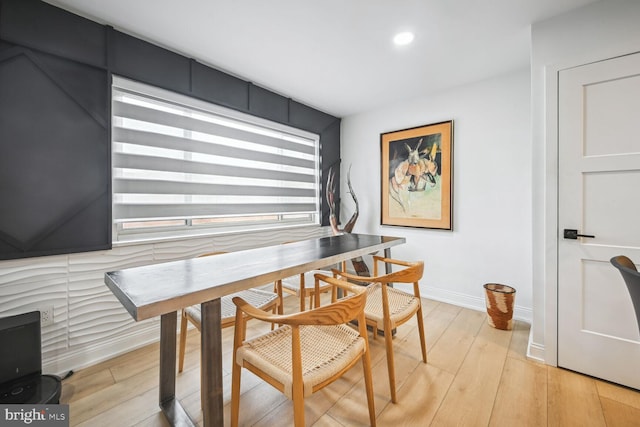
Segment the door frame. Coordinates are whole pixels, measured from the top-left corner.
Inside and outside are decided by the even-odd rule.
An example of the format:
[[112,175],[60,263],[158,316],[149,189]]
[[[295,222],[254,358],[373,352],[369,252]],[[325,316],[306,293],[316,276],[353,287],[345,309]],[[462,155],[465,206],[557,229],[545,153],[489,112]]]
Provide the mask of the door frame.
[[574,56],[561,62],[544,66],[544,120],[545,130],[543,134],[545,138],[544,175],[544,208],[543,243],[540,250],[544,251],[542,263],[544,286],[544,347],[534,345],[530,340],[528,352],[529,356],[538,359],[542,359],[547,365],[558,366],[558,277],[559,267],[558,248],[560,236],[560,225],[558,219],[559,175],[559,139],[558,135],[559,125],[559,87],[558,76],[561,71],[624,56],[640,53],[640,47],[630,50],[626,48],[620,51],[614,51],[610,49],[600,52],[592,52]]

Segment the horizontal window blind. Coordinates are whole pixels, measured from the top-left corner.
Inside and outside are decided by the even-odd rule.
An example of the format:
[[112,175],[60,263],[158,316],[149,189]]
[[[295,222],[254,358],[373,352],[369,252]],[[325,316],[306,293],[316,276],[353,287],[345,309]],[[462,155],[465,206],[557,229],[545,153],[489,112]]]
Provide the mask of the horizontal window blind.
[[119,78],[114,76],[112,113],[113,117],[113,216],[116,223],[178,219],[234,217],[253,216],[267,216],[271,218],[286,214],[303,214],[317,221],[319,208],[319,137],[313,134],[256,118],[156,88]]

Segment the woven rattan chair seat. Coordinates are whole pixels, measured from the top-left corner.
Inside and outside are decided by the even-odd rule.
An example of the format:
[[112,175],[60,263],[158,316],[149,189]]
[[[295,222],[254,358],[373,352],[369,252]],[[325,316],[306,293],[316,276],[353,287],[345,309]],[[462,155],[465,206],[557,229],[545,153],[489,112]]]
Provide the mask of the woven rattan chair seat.
[[[235,321],[236,307],[232,301],[232,298],[238,296],[257,308],[263,309],[267,308],[275,303],[278,297],[275,293],[258,289],[249,289],[221,297],[221,323],[224,327],[226,323]],[[194,323],[201,324],[201,305],[194,305],[184,309],[188,317],[192,319]]]
[[[392,329],[396,327],[396,323],[401,321],[416,313],[420,306],[420,300],[413,295],[402,291],[395,288],[387,287],[387,291],[389,300],[389,310]],[[380,283],[369,284],[365,311],[365,316],[368,321],[375,322],[378,329],[384,330],[382,295],[382,287]]]
[[[300,332],[304,393],[305,397],[312,394],[313,387],[321,383],[347,367],[357,356],[365,351],[365,344],[364,339],[360,337],[357,331],[346,325],[334,326],[300,326]],[[244,360],[257,367],[284,385],[284,394],[292,399],[292,330],[290,326],[286,325],[282,327],[246,342],[237,350],[236,361],[241,366]]]
[[[329,276],[333,275],[330,271],[322,270],[312,270],[304,273],[304,283],[305,289],[314,289],[315,285],[315,280],[314,275],[317,273]],[[287,289],[299,295],[300,289],[300,277],[301,276],[297,275],[286,278],[282,280],[282,284],[283,288]],[[325,283],[321,283],[321,288],[326,288],[328,287]]]

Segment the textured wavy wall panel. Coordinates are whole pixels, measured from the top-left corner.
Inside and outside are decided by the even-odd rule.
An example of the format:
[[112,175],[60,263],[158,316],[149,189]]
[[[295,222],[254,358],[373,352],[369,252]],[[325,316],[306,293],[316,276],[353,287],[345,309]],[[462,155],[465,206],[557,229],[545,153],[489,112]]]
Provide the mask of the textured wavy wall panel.
[[234,251],[276,244],[282,243],[288,241],[301,240],[326,236],[331,234],[330,228],[326,227],[301,227],[299,228],[287,229],[286,231],[278,230],[265,231],[253,233],[233,234],[223,236],[219,236],[214,239],[214,251]]
[[0,270],[0,286],[9,285],[18,285],[37,281],[43,276],[52,278],[55,277],[62,277],[66,276],[67,270],[67,255],[63,256],[55,256],[36,258],[29,260],[22,260],[4,261],[0,264],[2,267]]
[[153,322],[143,322],[136,324],[128,313],[107,287],[104,282],[104,275],[106,271],[117,270],[154,263],[153,254],[153,244],[120,247],[107,251],[70,255],[69,261],[69,343],[71,347],[103,341],[108,338],[115,337],[121,337],[133,331],[153,325]]
[[[104,283],[104,272],[157,263],[189,258],[211,251],[232,251],[330,235],[329,227],[304,227],[300,228],[187,239],[164,242],[120,246],[110,250],[67,255],[4,261],[0,261],[0,316],[12,315],[41,308],[45,306],[53,306],[55,324],[42,328],[43,346],[43,364],[60,373],[70,369],[78,369],[119,353],[129,351],[159,337],[159,318],[136,323]],[[109,352],[104,351],[106,345]]]
[[67,256],[56,256],[52,257],[36,258],[26,260],[5,261],[0,264],[0,316],[8,316],[41,309],[45,307],[53,307],[55,324],[42,328],[42,348],[44,357],[67,349]]
[[154,258],[156,262],[162,262],[175,260],[192,258],[205,253],[213,252],[215,250],[212,240],[214,239],[210,238],[201,238],[177,241],[156,243],[154,246]]

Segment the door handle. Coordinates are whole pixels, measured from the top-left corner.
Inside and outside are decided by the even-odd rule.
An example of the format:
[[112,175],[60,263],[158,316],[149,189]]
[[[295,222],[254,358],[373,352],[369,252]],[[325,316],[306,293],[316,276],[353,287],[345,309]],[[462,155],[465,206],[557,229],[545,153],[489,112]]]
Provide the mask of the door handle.
[[564,238],[567,239],[572,239],[576,240],[578,237],[591,238],[595,238],[595,236],[593,235],[579,234],[577,229],[564,229]]

